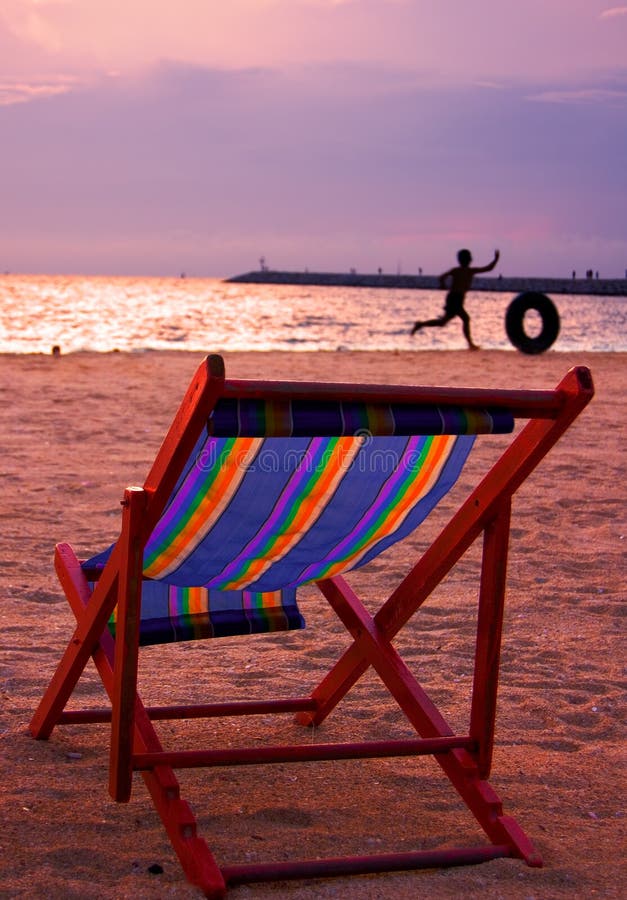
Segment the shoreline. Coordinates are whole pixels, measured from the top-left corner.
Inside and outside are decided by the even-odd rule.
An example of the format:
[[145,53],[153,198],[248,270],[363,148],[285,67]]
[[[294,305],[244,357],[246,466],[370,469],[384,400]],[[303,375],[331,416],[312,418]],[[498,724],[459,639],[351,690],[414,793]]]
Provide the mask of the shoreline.
[[578,364],[577,360],[589,357],[593,366],[594,360],[606,357],[627,357],[627,350],[576,350],[553,347],[539,355],[525,355],[512,346],[507,348],[480,348],[479,353],[472,353],[465,347],[453,349],[432,348],[408,350],[329,348],[293,350],[275,349],[233,350],[221,348],[207,350],[147,348],[99,350],[81,349],[64,352],[62,346],[59,352],[45,351],[12,352],[0,351],[0,361],[23,360],[52,360],[53,365],[59,365],[62,360],[74,359],[144,358],[159,357],[183,360],[192,357],[199,360],[212,353],[231,359],[246,358],[267,360],[272,357],[305,361],[320,358],[327,360],[332,357],[338,360],[345,358],[386,357],[413,358],[418,366],[428,358],[430,365],[440,357],[466,358],[480,355],[486,358],[506,356],[509,362],[515,360],[521,364],[531,360],[550,359],[575,360],[572,365]]
[[[381,273],[368,274],[364,273],[298,272],[274,270],[258,270],[223,279],[227,283],[245,283],[326,286],[361,287],[387,289],[440,290],[439,276],[429,275],[393,275]],[[627,278],[623,279],[527,277],[490,277],[474,276],[472,291],[478,292],[500,292],[513,293],[534,292],[594,296],[612,296],[627,297]]]

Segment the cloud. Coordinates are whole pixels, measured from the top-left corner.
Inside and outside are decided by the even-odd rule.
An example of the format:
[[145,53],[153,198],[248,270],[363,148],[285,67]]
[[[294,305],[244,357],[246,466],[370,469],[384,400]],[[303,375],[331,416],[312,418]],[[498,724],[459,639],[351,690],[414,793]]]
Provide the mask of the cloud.
[[18,38],[23,41],[40,47],[45,50],[56,52],[61,48],[61,42],[57,28],[49,20],[46,9],[65,5],[66,0],[23,0],[9,0],[4,11],[3,17],[7,28]]
[[627,106],[627,90],[620,90],[608,88],[597,88],[592,87],[568,90],[549,90],[528,96],[529,100],[538,102],[572,104],[604,104],[615,108]]
[[[301,63],[377,61],[415,71],[429,70],[459,81],[515,77],[537,81],[624,65],[624,43],[620,19],[627,7],[619,4],[600,12],[590,23],[589,2],[530,0],[518,4],[479,0],[472,3],[418,3],[413,0],[232,0],[210,3],[205,0],[177,0],[176,4],[143,0],[0,0],[0,75],[54,71],[92,72],[114,68],[133,72],[167,58],[200,65],[217,65],[233,69],[249,66],[291,66]],[[14,47],[8,54],[3,30],[22,43],[21,53]],[[30,69],[25,69],[24,52],[31,58]]]
[[[627,94],[624,78],[565,91],[559,84],[532,91],[529,85],[445,85],[377,65],[227,70],[169,63],[130,79],[124,75],[92,82],[3,79],[11,96],[38,97],[37,102],[13,102],[0,108],[3,155],[0,183],[3,206],[0,241],[11,270],[97,271],[160,273],[171,271],[223,274],[248,268],[263,254],[280,267],[366,266],[373,259],[388,270],[415,251],[421,264],[443,269],[454,245],[470,243],[478,256],[498,239],[507,251],[512,270],[530,270],[527,260],[517,255],[523,242],[531,258],[537,240],[534,270],[555,271],[548,248],[581,228],[617,241],[627,233],[623,201],[627,183],[623,153],[627,125],[607,103],[590,102],[595,96]],[[529,96],[551,99],[555,102],[529,102]]]
[[619,16],[627,15],[627,6],[622,6],[610,8],[605,10],[600,13],[600,18],[611,18]]
[[0,106],[6,106],[25,103],[65,94],[75,89],[80,82],[77,78],[69,76],[42,80],[31,79],[27,80],[21,80],[0,79]]

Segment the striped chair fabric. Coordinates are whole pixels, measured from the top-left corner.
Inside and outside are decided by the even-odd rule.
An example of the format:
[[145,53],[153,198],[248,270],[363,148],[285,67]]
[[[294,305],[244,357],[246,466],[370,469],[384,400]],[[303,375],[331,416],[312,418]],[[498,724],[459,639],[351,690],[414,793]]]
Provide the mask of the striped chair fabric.
[[[511,433],[514,418],[506,411],[375,403],[266,402],[261,400],[220,400],[196,446],[145,549],[141,644],[305,627],[296,602],[296,587],[360,567],[415,530],[458,478],[477,433]],[[111,549],[84,563],[89,570],[103,566]],[[109,626],[115,630],[115,615]]]

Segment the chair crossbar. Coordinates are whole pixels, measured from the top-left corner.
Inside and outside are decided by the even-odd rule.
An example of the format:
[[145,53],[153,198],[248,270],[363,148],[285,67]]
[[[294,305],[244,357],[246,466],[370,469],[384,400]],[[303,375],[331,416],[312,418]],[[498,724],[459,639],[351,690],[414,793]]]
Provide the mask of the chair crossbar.
[[348,385],[343,383],[250,381],[230,379],[225,381],[222,396],[226,398],[286,400],[324,400],[331,401],[346,397],[363,402],[410,403],[420,402],[426,405],[472,407],[495,407],[509,410],[518,418],[555,418],[563,407],[565,398],[559,391],[490,389],[476,388],[442,388],[426,386],[386,385]]
[[475,741],[469,736],[451,736],[428,739],[398,740],[288,745],[218,750],[178,751],[166,751],[155,753],[140,753],[132,755],[135,770],[149,769],[162,763],[175,769],[205,767],[251,765],[278,763],[342,760],[433,755],[461,748],[472,750],[476,749]]
[[476,847],[394,853],[320,859],[295,860],[290,862],[249,864],[236,866],[224,866],[221,870],[227,884],[232,885],[311,878],[317,878],[372,874],[436,868],[445,868],[477,864],[500,858],[512,857],[511,849],[507,844]]
[[[146,711],[151,721],[256,715],[277,714],[283,713],[292,714],[307,711],[315,712],[316,702],[309,697],[287,699],[239,701],[210,704],[183,705],[156,707],[154,706],[146,707]],[[90,710],[64,710],[59,719],[59,724],[104,723],[111,721],[112,709],[92,709]]]

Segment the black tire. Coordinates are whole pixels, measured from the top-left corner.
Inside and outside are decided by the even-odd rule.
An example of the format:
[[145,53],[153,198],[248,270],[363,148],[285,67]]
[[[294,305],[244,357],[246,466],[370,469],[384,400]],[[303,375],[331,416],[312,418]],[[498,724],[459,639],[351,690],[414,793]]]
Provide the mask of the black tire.
[[[506,311],[505,322],[505,329],[510,342],[520,351],[527,354],[541,354],[554,344],[558,336],[560,328],[560,318],[556,307],[549,297],[542,293],[533,291],[529,291],[520,294],[513,300]],[[524,320],[527,310],[534,310],[538,312],[542,320],[542,331],[535,337],[529,337],[524,330]]]

